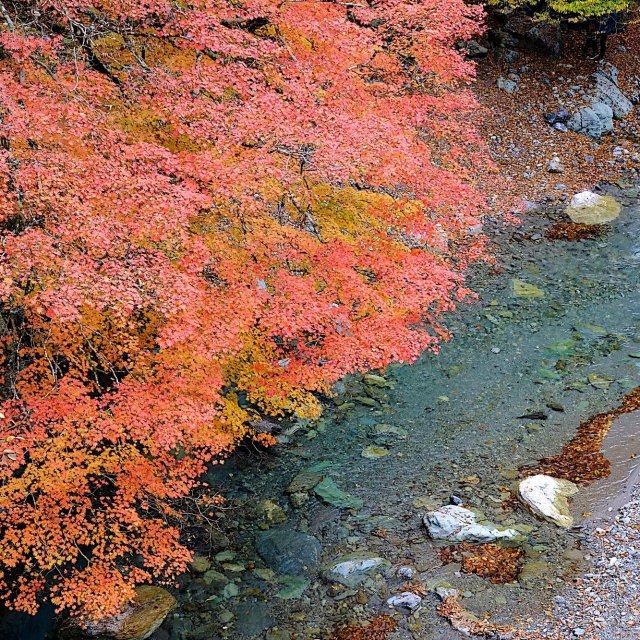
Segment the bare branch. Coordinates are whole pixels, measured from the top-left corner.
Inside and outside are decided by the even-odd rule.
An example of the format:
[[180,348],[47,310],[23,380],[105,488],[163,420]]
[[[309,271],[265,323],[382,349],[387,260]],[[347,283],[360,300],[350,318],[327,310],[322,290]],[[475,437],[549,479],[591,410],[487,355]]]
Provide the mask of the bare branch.
[[5,21],[10,31],[15,31],[15,25],[10,15],[3,2],[0,0],[0,12],[4,18]]

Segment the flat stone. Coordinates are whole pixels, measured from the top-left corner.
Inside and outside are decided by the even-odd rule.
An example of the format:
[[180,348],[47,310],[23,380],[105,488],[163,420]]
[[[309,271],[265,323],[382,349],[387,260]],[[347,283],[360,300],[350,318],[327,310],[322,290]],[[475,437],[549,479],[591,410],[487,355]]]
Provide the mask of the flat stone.
[[291,494],[310,491],[324,478],[323,474],[315,471],[306,470],[297,474],[286,489],[287,493]]
[[363,458],[370,459],[379,459],[388,456],[390,452],[387,448],[381,446],[371,445],[362,450],[361,455]]
[[387,605],[398,608],[402,608],[414,611],[419,607],[422,601],[422,598],[416,594],[409,592],[401,592],[403,593],[395,594],[386,600]]
[[539,298],[544,297],[545,294],[543,290],[534,285],[518,279],[513,279],[511,282],[513,294],[515,297],[526,298]]
[[307,578],[300,576],[285,575],[278,579],[278,583],[282,588],[276,593],[276,597],[282,600],[292,600],[301,598],[303,594],[309,586],[310,582]]
[[225,575],[217,571],[213,570],[210,570],[204,573],[203,579],[207,585],[219,586],[226,585],[229,581]]
[[407,430],[400,427],[381,423],[374,426],[371,432],[372,437],[377,438],[383,438],[391,440],[403,440],[407,438],[408,434]]
[[327,477],[315,487],[315,493],[325,502],[339,508],[360,510],[363,506],[363,501],[350,495],[339,489],[332,478]]
[[524,564],[520,572],[519,581],[522,581],[543,576],[551,571],[551,565],[547,562],[535,560],[531,560]]

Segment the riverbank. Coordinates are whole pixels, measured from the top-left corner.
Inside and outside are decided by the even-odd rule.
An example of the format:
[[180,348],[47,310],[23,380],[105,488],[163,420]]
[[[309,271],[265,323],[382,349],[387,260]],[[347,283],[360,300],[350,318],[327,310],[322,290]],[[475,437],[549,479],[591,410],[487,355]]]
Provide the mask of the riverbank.
[[[477,81],[474,89],[482,106],[486,109],[482,127],[506,194],[537,203],[556,204],[564,202],[574,194],[602,183],[616,183],[626,174],[636,174],[640,166],[640,130],[636,108],[640,95],[640,25],[633,23],[622,33],[611,35],[605,61],[600,63],[582,56],[585,35],[583,30],[564,30],[562,36],[562,54],[556,58],[549,58],[541,42],[530,41],[527,36],[528,29],[536,25],[530,21],[513,20],[503,24],[490,21],[488,33],[482,41],[487,55],[478,59]],[[607,83],[608,90],[619,102],[619,110],[608,123],[607,132],[595,138],[568,130],[566,118],[561,116],[563,109],[568,116],[600,99],[594,74],[600,72],[615,78],[615,87]]]
[[[640,571],[638,560],[640,553],[640,486],[637,476],[628,479],[623,504],[617,508],[615,504],[605,509],[607,515],[596,526],[591,521],[583,534],[584,543],[580,550],[590,558],[589,571],[581,575],[555,595],[546,616],[533,621],[528,627],[544,637],[579,638],[586,640],[634,640],[639,636],[640,616],[640,594],[638,590]],[[640,417],[636,414],[629,419],[634,423],[636,438],[640,428]]]

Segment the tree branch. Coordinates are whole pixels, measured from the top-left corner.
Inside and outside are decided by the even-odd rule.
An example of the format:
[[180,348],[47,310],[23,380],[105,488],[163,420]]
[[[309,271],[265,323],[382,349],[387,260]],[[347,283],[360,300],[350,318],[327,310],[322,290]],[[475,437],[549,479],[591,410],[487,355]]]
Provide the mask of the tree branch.
[[5,21],[8,27],[11,32],[15,31],[15,25],[10,15],[3,2],[0,0],[0,12],[4,18]]

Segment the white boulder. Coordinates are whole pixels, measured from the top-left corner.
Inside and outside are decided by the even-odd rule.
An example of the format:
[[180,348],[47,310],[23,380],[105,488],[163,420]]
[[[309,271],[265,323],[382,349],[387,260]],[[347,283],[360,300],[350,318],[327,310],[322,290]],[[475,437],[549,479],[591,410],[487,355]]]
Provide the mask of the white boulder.
[[434,539],[446,540],[454,542],[462,542],[466,541],[483,543],[493,541],[497,539],[510,539],[517,538],[520,534],[514,529],[505,529],[488,522],[483,524],[477,523],[477,515],[471,510],[455,505],[447,505],[426,514],[423,519],[430,536]]
[[554,478],[543,474],[539,474],[527,478],[521,481],[518,487],[518,495],[522,502],[535,514],[561,527],[570,527],[574,523],[568,507],[567,497],[576,494],[579,488],[573,483],[567,480]]

